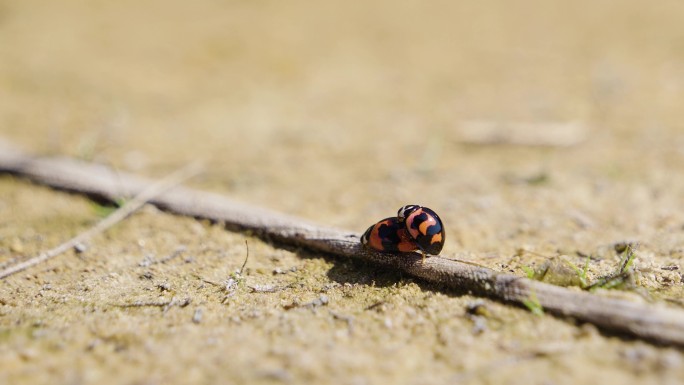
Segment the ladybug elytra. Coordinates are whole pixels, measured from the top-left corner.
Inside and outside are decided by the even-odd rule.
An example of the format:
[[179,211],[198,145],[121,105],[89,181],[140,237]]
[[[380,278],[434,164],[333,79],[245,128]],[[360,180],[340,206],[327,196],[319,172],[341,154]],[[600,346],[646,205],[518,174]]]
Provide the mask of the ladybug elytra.
[[368,228],[361,238],[361,243],[375,250],[386,252],[409,252],[418,250],[419,248],[406,229],[404,223],[395,217],[390,217],[382,220],[373,225]]
[[438,215],[431,209],[417,205],[406,205],[398,210],[397,218],[404,223],[406,228],[410,235],[416,242],[422,251],[436,255],[440,253],[444,245],[445,239],[444,227],[442,222]]

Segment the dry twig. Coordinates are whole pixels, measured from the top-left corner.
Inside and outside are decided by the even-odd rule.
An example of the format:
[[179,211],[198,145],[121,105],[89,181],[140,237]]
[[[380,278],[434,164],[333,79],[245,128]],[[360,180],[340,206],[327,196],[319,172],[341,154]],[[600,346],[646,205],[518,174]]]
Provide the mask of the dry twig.
[[118,304],[113,305],[122,308],[147,307],[158,307],[162,308],[163,313],[166,313],[172,306],[185,307],[189,305],[192,301],[190,297],[182,298],[182,299],[175,296],[169,300],[160,302],[150,301],[137,301],[132,303]]
[[[534,297],[546,313],[572,317],[580,321],[592,323],[606,330],[623,333],[659,343],[684,346],[684,311],[660,305],[653,305],[612,298],[542,283],[478,266],[438,257],[430,257],[422,265],[419,255],[396,256],[367,250],[362,247],[357,233],[322,226],[294,217],[233,201],[221,195],[180,187],[150,198],[150,203],[173,213],[221,222],[232,230],[247,230],[263,238],[294,246],[343,258],[350,257],[361,259],[404,271],[413,276],[451,288],[521,305]],[[124,173],[115,175],[109,170],[100,166],[64,159],[36,159],[10,148],[6,151],[0,151],[0,170],[27,178],[39,183],[112,201],[120,197],[122,188],[130,194],[137,194],[146,189],[152,182]]]

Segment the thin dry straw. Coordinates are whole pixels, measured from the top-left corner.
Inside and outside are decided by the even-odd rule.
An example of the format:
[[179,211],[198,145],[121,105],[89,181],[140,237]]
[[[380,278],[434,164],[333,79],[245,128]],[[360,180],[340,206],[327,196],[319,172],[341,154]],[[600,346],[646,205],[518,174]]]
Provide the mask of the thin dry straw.
[[132,199],[128,201],[122,206],[100,221],[94,226],[63,243],[55,247],[23,262],[11,266],[0,271],[0,279],[2,279],[36,265],[42,263],[67,251],[86,241],[95,235],[103,232],[123,220],[131,214],[139,209],[152,198],[166,190],[181,183],[195,174],[199,171],[199,165],[195,163],[178,170],[157,182],[151,184]]

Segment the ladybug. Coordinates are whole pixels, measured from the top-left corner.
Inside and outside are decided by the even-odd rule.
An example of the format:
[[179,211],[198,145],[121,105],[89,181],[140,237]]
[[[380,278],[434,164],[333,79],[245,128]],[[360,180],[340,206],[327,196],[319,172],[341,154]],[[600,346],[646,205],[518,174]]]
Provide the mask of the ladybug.
[[429,208],[417,205],[406,205],[399,209],[397,215],[397,219],[404,224],[406,230],[422,252],[435,255],[439,254],[444,246],[445,238],[444,226],[440,218],[434,211]]
[[361,238],[361,243],[365,246],[378,251],[387,252],[410,252],[419,250],[419,247],[415,241],[410,235],[405,226],[404,222],[395,217],[391,217],[382,220],[373,225],[368,228]]

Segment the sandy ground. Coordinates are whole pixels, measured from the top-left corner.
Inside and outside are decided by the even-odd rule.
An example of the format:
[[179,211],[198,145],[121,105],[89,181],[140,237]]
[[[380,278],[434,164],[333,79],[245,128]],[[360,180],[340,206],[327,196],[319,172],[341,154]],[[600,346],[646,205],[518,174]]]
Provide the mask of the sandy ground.
[[[66,155],[157,178],[197,158],[207,162],[206,172],[188,184],[261,206],[360,232],[406,203],[419,203],[435,209],[445,222],[448,240],[442,254],[525,276],[524,267],[538,268],[557,255],[581,267],[589,254],[588,276],[592,280],[614,271],[620,260],[612,245],[622,241],[640,242],[631,286],[597,293],[682,307],[684,246],[684,33],[682,2],[610,1],[424,2],[176,1],[0,1],[0,135],[26,149],[44,155]],[[230,233],[217,226],[147,208],[90,242],[84,253],[70,253],[0,282],[0,384],[186,384],[191,383],[482,384],[681,383],[684,376],[684,352],[602,333],[593,327],[450,291],[370,265],[303,252],[281,250],[244,234]],[[0,265],[29,258],[90,227],[108,211],[90,201],[5,176],[0,177]],[[240,283],[226,290],[226,282],[244,262],[247,239],[251,255]]]

